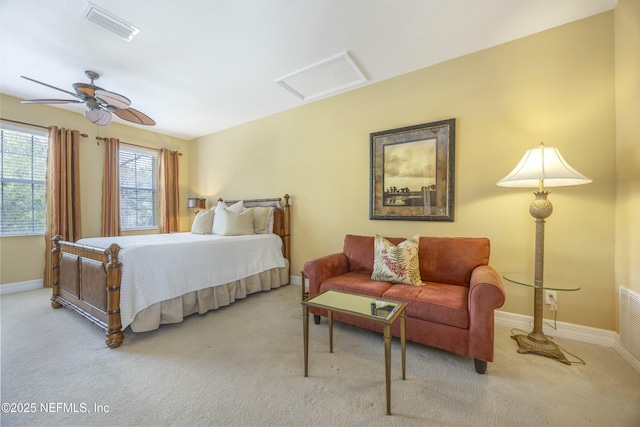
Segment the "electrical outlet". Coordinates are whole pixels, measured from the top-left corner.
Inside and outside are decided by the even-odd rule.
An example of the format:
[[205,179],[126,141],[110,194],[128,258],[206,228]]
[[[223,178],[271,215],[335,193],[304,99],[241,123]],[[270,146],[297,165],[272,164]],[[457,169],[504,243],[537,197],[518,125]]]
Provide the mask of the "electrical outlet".
[[557,304],[558,300],[557,299],[557,292],[555,291],[545,290],[545,304],[550,305],[552,305]]

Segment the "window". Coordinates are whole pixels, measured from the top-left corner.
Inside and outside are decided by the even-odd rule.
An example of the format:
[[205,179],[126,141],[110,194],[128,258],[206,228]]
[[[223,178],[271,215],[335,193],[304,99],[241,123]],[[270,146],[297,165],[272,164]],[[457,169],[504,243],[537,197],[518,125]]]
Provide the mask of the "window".
[[8,127],[3,124],[0,133],[1,146],[0,151],[0,235],[44,234],[45,230],[46,200],[46,192],[45,188],[48,142],[48,136],[46,132],[34,131],[27,129]]
[[120,197],[120,225],[123,230],[132,229],[156,228],[157,224],[156,218],[157,208],[157,152],[130,147],[121,146],[119,153]]

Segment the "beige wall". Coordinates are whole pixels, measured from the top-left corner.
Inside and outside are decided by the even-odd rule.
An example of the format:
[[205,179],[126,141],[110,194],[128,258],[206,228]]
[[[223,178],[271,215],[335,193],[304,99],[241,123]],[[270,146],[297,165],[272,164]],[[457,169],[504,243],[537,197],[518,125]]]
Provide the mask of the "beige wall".
[[[109,137],[116,137],[123,141],[152,148],[167,148],[180,151],[183,155],[180,161],[180,195],[183,200],[181,204],[181,228],[185,230],[190,226],[186,199],[189,195],[189,175],[187,170],[189,162],[189,146],[186,141],[131,126],[127,126],[114,122],[105,127],[99,127],[90,123],[80,114],[44,105],[22,105],[18,99],[0,94],[0,117],[43,126],[55,125],[67,128],[76,129],[89,136],[81,140],[80,147],[82,236],[87,237],[99,236],[101,232],[102,179],[104,159],[104,144],[99,145],[96,136]],[[19,237],[0,237],[0,283],[3,284],[42,279],[44,266],[44,236],[21,236]]]
[[[603,329],[614,329],[614,269],[615,165],[614,28],[613,11],[317,102],[313,103],[192,141],[189,172],[192,193],[207,197],[210,204],[218,197],[234,198],[271,197],[289,193],[292,197],[292,274],[298,276],[305,260],[341,250],[345,233],[376,234],[407,237],[415,233],[428,236],[486,236],[492,240],[492,264],[501,273],[532,270],[535,225],[527,210],[533,198],[531,190],[499,188],[494,184],[512,169],[527,149],[537,146],[540,141],[558,148],[573,167],[593,179],[593,184],[554,189],[550,197],[555,211],[547,222],[546,245],[546,273],[569,279],[583,287],[581,291],[559,295],[558,320]],[[455,222],[369,221],[369,133],[433,121],[456,118]],[[532,315],[533,303],[531,289],[506,283],[507,299],[503,311]]]
[[626,287],[640,294],[640,130],[639,124],[640,109],[640,0],[620,0],[615,10],[615,39],[616,59],[615,63],[616,99],[617,192],[616,211],[615,281],[617,285]]

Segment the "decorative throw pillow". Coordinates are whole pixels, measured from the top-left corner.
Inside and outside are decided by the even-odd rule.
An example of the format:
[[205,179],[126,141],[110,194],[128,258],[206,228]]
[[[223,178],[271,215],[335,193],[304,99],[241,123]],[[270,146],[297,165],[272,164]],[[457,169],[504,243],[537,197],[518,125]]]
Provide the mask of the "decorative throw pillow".
[[270,233],[269,228],[269,222],[272,221],[274,209],[273,207],[254,207],[250,208],[253,212],[253,221],[254,233],[259,234],[265,234]]
[[384,281],[395,283],[422,286],[424,285],[420,277],[418,252],[419,242],[419,235],[416,235],[402,242],[396,246],[383,237],[376,235],[374,242],[374,266],[372,276],[372,280]]
[[236,202],[236,203],[228,207],[223,201],[219,201],[215,209],[215,215],[213,220],[212,231],[213,234],[223,234],[225,223],[226,217],[222,217],[219,213],[226,210],[236,213],[242,213],[244,208],[243,201]]
[[252,235],[254,233],[253,218],[253,211],[250,209],[238,214],[228,209],[223,209],[215,217],[221,216],[223,220],[221,221],[223,224],[222,229],[220,234],[226,236]]
[[210,234],[212,230],[212,227],[214,219],[214,210],[200,210],[196,216],[192,225],[191,233],[196,234]]

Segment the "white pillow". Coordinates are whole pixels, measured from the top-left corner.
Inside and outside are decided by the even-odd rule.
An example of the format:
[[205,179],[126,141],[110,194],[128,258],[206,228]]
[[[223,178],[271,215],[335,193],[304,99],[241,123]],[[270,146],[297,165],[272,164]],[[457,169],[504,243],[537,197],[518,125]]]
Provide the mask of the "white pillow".
[[[263,207],[259,206],[255,207],[249,209],[253,211],[253,221],[254,233],[259,234],[266,234],[272,232],[273,227],[273,223],[274,207]],[[270,232],[269,225],[271,221],[271,230]]]
[[216,214],[216,219],[219,215],[222,219],[221,235],[227,236],[250,235],[254,233],[253,218],[253,210],[249,209],[241,213],[237,213],[228,209],[224,209]]
[[215,214],[212,226],[211,232],[214,234],[223,234],[224,229],[225,225],[223,221],[227,219],[218,214],[222,211],[227,210],[236,213],[241,213],[244,207],[243,205],[243,201],[239,201],[232,205],[227,207],[227,206],[223,201],[219,201],[215,209]]
[[214,210],[200,210],[196,216],[192,225],[191,233],[196,234],[210,234],[211,232],[214,219]]

